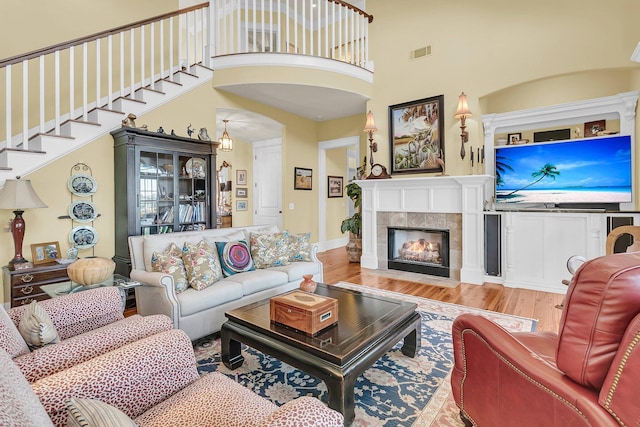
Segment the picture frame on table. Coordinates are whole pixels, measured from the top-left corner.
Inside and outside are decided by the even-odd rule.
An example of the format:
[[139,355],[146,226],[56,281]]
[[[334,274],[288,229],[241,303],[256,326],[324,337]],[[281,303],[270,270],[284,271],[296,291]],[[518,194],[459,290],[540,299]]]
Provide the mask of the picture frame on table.
[[312,169],[298,167],[294,167],[294,190],[312,190]]
[[444,163],[444,118],[442,113],[444,109],[444,95],[431,97],[389,106],[388,114],[389,118],[389,134],[391,161],[391,174],[408,173],[442,172],[442,167],[439,163]]
[[605,131],[606,129],[606,120],[595,120],[597,121],[585,122],[584,125],[584,138],[598,136],[598,132]]
[[239,211],[244,211],[248,210],[248,201],[246,200],[237,200],[236,203],[236,210]]
[[242,188],[236,187],[236,191],[235,194],[236,198],[247,198],[248,196],[248,189],[246,188]]
[[328,176],[327,178],[328,198],[342,198],[344,195],[344,176]]
[[517,145],[522,138],[522,134],[520,133],[508,133],[507,136],[507,145]]
[[247,185],[247,170],[236,170],[236,185],[245,186]]
[[60,258],[60,249],[59,242],[50,242],[31,244],[31,251],[34,265],[50,263],[55,262],[56,258]]

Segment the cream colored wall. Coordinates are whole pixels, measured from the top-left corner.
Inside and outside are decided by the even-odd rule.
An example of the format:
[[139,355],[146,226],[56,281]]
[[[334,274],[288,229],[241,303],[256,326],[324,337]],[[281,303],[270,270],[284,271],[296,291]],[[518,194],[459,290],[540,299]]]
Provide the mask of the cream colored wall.
[[[344,197],[338,198],[329,198],[325,194],[326,200],[326,236],[327,240],[340,239],[343,235],[340,230],[340,226],[343,219],[347,218],[347,206],[348,198],[343,190]],[[350,178],[345,176],[347,152],[347,148],[326,149],[326,168],[327,176],[342,176],[345,185]]]
[[[453,117],[460,92],[467,93],[473,115],[467,122],[470,139],[468,146],[481,146],[483,140],[481,114],[502,111],[486,109],[486,105],[499,106],[506,111],[534,106],[543,106],[607,95],[640,88],[637,80],[625,76],[625,69],[639,70],[639,65],[628,60],[640,37],[640,27],[636,22],[640,12],[640,3],[633,0],[621,0],[613,6],[603,2],[572,0],[543,0],[535,3],[500,0],[443,2],[434,0],[406,0],[400,1],[368,0],[367,11],[375,16],[369,27],[370,56],[375,62],[374,95],[367,105],[373,112],[379,129],[375,138],[380,148],[379,159],[389,159],[387,111],[389,105],[444,94],[445,144],[445,158],[448,174],[470,174],[468,158],[463,162],[460,158],[459,124]],[[487,99],[505,88],[515,87],[530,81],[535,89],[509,103]],[[433,55],[416,60],[409,59],[409,51],[431,44]]]

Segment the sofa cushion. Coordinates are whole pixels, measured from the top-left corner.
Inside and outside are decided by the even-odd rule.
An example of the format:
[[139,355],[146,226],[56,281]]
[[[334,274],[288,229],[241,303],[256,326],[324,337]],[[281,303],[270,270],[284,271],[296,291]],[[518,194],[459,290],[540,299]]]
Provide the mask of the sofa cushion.
[[307,274],[311,274],[315,275],[320,273],[319,263],[314,262],[293,262],[290,264],[285,266],[279,267],[274,267],[269,270],[280,271],[286,273],[288,277],[289,282],[298,280],[302,280],[302,276]]
[[46,311],[34,300],[26,309],[21,318],[18,329],[27,344],[32,348],[38,348],[50,344],[59,342],[60,338],[54,325]]
[[178,247],[175,243],[171,243],[163,252],[153,252],[151,259],[152,267],[152,271],[156,272],[160,272],[171,275],[174,280],[175,292],[178,293],[182,292],[188,288],[189,284],[186,273],[184,262],[182,256],[182,249]]
[[250,295],[254,293],[269,289],[288,283],[288,277],[286,273],[272,269],[260,269],[233,276],[232,280],[238,282],[242,287],[244,295]]
[[307,262],[311,261],[311,254],[310,233],[288,233],[288,256],[290,262]]
[[213,248],[203,239],[195,245],[187,243],[183,246],[183,258],[185,265],[188,281],[190,286],[198,290],[202,290],[212,285],[223,277],[221,266],[218,257],[217,251]]
[[0,366],[2,366],[2,379],[0,383],[0,422],[0,426],[34,426],[43,427],[54,426],[40,401],[20,371],[12,361],[10,355],[0,348]]
[[261,269],[286,265],[290,264],[289,255],[289,242],[288,233],[284,232],[268,233],[264,234],[250,233],[250,245],[251,255],[254,261],[256,268]]
[[601,257],[588,261],[581,266],[573,277],[566,297],[558,335],[557,366],[571,378],[578,383],[591,388],[600,389],[610,368],[626,329],[633,318],[640,313],[640,252],[618,254]]
[[66,403],[66,407],[69,413],[67,427],[135,427],[136,425],[128,416],[118,409],[112,406],[95,399],[85,399],[71,398]]
[[180,313],[181,317],[188,316],[234,300],[242,298],[243,294],[243,290],[242,285],[230,279],[223,279],[214,285],[199,291],[192,288],[178,295],[177,298],[180,305]]
[[21,355],[29,353],[29,349],[25,341],[12,320],[4,309],[5,308],[0,307],[0,348],[7,352],[11,358],[14,358]]
[[242,240],[237,241],[223,242],[216,242],[216,246],[221,264],[223,273],[225,277],[228,277],[238,273],[254,270],[254,264],[247,243]]

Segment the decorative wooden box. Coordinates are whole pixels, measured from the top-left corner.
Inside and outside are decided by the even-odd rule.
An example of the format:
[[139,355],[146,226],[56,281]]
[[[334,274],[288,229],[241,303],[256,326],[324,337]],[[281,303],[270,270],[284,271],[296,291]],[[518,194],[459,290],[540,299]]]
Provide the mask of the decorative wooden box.
[[297,290],[285,294],[271,298],[270,303],[270,313],[271,321],[297,330],[303,332],[308,335],[315,335],[322,330],[334,324],[338,321],[338,304],[336,299],[317,295]]

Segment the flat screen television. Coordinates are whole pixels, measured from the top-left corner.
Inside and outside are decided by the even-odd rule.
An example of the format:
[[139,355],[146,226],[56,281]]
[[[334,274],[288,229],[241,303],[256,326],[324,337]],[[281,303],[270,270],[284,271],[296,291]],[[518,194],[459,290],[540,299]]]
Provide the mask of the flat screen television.
[[631,138],[627,135],[611,136],[518,145],[500,146],[495,148],[495,169],[496,203],[504,205],[540,205],[569,206],[573,205],[608,206],[632,201],[632,161]]

